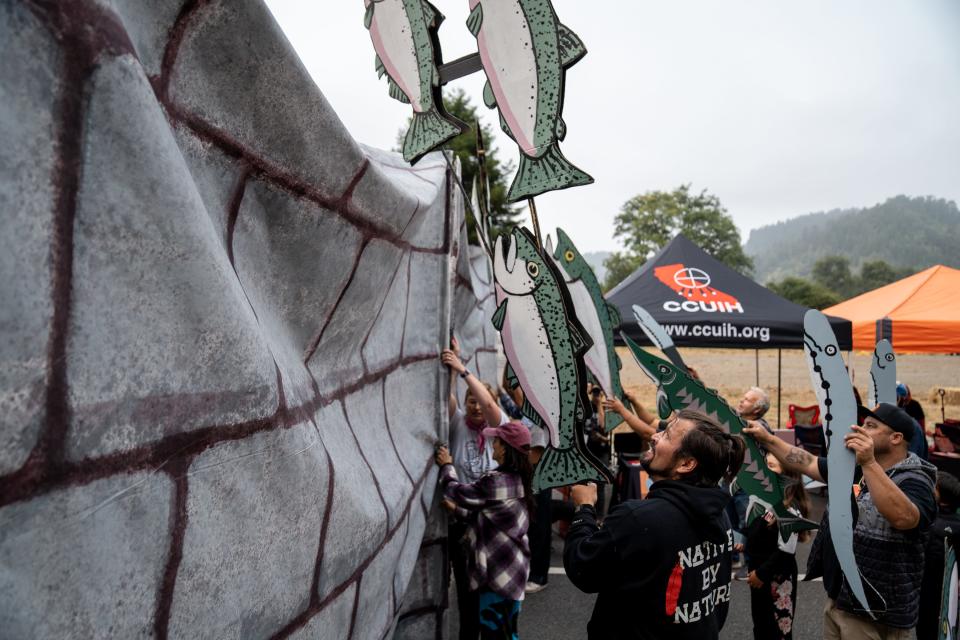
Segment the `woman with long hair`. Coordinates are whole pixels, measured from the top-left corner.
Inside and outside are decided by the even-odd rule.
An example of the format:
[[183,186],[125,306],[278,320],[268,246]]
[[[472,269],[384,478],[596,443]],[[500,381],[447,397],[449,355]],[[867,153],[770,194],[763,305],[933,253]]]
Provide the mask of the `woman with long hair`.
[[440,485],[444,498],[455,505],[456,513],[469,524],[465,538],[469,545],[468,570],[471,590],[479,592],[479,607],[475,614],[479,622],[481,639],[518,639],[518,618],[529,571],[530,554],[527,533],[534,501],[531,489],[532,469],[529,461],[530,433],[526,426],[518,422],[510,422],[496,427],[486,427],[481,434],[491,440],[497,468],[471,483],[460,483],[450,454],[446,447],[438,447],[436,461],[440,468]]
[[[786,541],[781,538],[777,520],[773,513],[758,504],[751,504],[747,511],[748,523],[745,532],[749,574],[747,580],[751,590],[751,603],[754,640],[788,640],[792,638],[793,618],[795,610],[798,569],[795,556],[797,543],[802,540],[806,540],[808,532],[802,534],[792,533]],[[784,505],[793,515],[805,517],[809,514],[809,499],[799,473],[785,471],[773,455],[768,453],[766,460],[771,471],[780,475],[784,491]]]

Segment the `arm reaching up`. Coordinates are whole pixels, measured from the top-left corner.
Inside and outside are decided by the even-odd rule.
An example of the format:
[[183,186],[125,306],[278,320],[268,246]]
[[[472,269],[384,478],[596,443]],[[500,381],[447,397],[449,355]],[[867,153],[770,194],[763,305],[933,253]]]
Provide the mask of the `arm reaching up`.
[[616,397],[611,397],[603,401],[603,405],[604,409],[616,412],[623,417],[625,423],[634,431],[647,441],[656,433],[656,427],[646,422],[631,411]]
[[758,421],[748,421],[742,433],[752,437],[768,451],[773,454],[785,469],[801,473],[815,480],[823,482],[823,478],[819,471],[818,458],[802,448],[790,445],[765,429]]
[[658,416],[657,416],[644,407],[632,393],[625,392],[625,396],[632,406],[637,417],[648,425],[649,425],[656,431],[659,420]]
[[[488,425],[497,426],[501,424],[503,415],[496,399],[482,382],[468,370],[461,360],[457,352],[452,349],[446,349],[441,356],[441,361],[465,381],[471,395],[479,404],[485,420]],[[451,346],[456,346],[455,339]],[[454,397],[453,403],[457,402]]]

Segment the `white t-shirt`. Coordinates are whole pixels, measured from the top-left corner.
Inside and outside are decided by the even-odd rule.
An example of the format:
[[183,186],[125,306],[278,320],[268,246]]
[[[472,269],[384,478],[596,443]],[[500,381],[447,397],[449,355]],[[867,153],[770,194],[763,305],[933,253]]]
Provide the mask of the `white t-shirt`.
[[[477,444],[478,434],[467,427],[463,410],[458,408],[450,421],[450,451],[459,480],[463,483],[473,483],[485,474],[497,468],[497,464],[493,458],[492,442],[490,438],[486,438],[482,452]],[[509,421],[509,417],[501,410],[501,425]]]
[[527,426],[530,431],[531,439],[530,448],[541,448],[545,449],[549,444],[549,437],[546,429],[535,424],[525,417],[521,419],[522,423]]

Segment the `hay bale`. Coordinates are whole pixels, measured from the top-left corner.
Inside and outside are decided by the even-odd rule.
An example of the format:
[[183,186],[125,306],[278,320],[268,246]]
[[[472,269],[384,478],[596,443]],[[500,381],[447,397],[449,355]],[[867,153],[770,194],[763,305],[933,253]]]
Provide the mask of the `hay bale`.
[[940,404],[940,400],[939,389],[943,388],[945,392],[944,399],[944,403],[947,405],[960,405],[960,388],[956,387],[932,387],[928,395],[929,401],[939,406]]

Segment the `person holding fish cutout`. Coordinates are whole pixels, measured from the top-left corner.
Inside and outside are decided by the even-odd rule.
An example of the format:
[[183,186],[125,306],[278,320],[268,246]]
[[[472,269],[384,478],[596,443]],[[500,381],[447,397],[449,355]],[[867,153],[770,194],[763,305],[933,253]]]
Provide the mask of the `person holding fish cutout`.
[[[754,640],[791,640],[792,634],[797,593],[798,568],[795,556],[798,542],[807,540],[810,532],[794,532],[785,541],[778,535],[776,514],[754,500],[748,502],[745,519],[745,549],[747,556],[747,581],[751,589],[751,610]],[[783,506],[798,518],[806,517],[809,512],[809,500],[799,472],[784,470],[772,454],[767,454],[766,461],[769,469],[780,476],[784,491]]]
[[574,486],[571,494],[579,509],[568,531],[564,551],[564,567],[570,580],[583,592],[599,594],[586,632],[589,640],[666,639],[717,640],[727,614],[731,589],[731,555],[734,537],[724,510],[731,497],[717,483],[738,473],[744,460],[745,440],[724,430],[715,420],[700,412],[686,409],[679,412],[667,429],[654,435],[651,447],[640,461],[654,482],[644,500],[629,500],[612,508],[602,524],[598,524],[595,508],[597,489],[593,484]]
[[[709,415],[728,433],[738,436],[748,425],[714,389],[706,388],[701,381],[694,379],[686,368],[659,358],[641,348],[627,336],[621,335],[641,369],[657,386],[657,402],[659,415],[665,420],[676,412],[686,409],[701,411]],[[781,537],[785,541],[794,532],[816,528],[816,524],[793,515],[783,505],[783,494],[779,476],[768,468],[765,461],[765,454],[754,440],[747,439],[744,464],[736,478],[736,485],[755,500],[776,514]]]
[[[936,515],[934,495],[935,467],[908,451],[909,440],[913,435],[913,419],[893,404],[882,403],[872,410],[860,406],[859,413],[862,423],[851,425],[837,446],[843,446],[855,455],[857,470],[854,479],[860,485],[853,534],[853,552],[870,609],[853,592],[841,569],[831,530],[833,522],[828,520],[815,541],[808,565],[807,580],[822,575],[829,600],[824,613],[824,637],[834,639],[871,637],[886,638],[908,638],[918,621],[920,584],[922,578],[925,534]],[[771,452],[785,468],[829,484],[830,472],[827,457],[818,457],[798,447],[792,446],[757,425],[750,425],[744,431]]]

